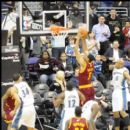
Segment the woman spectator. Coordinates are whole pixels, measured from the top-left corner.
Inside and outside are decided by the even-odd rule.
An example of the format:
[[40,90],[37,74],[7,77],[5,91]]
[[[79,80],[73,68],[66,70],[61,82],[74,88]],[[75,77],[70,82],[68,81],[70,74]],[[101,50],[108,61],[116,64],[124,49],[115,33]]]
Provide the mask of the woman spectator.
[[124,25],[122,32],[123,30],[123,34],[125,35],[125,49],[130,43],[130,37],[129,33],[130,29],[130,22],[128,21],[125,22],[125,27]]
[[88,47],[89,53],[93,55],[95,57],[98,53],[98,52],[100,49],[100,45],[99,41],[97,41],[94,33],[93,32],[89,32],[88,35],[88,39],[87,37],[86,42]]
[[59,56],[59,60],[60,64],[59,69],[65,71],[67,66],[72,66],[70,62],[67,61],[67,57],[65,52],[61,52]]
[[114,32],[113,30],[112,34],[110,38],[110,40],[113,44],[113,41],[117,40],[119,43],[119,49],[124,50],[124,45],[125,39],[124,35],[121,30],[121,28],[117,25],[114,26]]
[[58,69],[59,62],[55,59],[50,57],[49,52],[48,51],[44,51],[43,53],[42,51],[42,54],[38,62],[39,63],[37,63],[35,68],[38,73],[40,76],[40,82],[43,83],[50,83],[47,81],[53,81],[55,77],[55,74]]
[[65,90],[66,83],[65,79],[65,75],[64,71],[58,70],[60,71],[57,71],[55,78],[55,79],[50,86],[50,91],[54,91],[58,94]]

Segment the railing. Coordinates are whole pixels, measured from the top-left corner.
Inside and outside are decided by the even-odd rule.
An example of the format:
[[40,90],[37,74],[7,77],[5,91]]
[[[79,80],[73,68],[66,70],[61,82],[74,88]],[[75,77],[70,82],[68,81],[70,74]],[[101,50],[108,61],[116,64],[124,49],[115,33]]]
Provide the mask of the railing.
[[104,14],[106,16],[109,14],[110,10],[115,9],[117,13],[117,14],[121,16],[121,18],[125,18],[128,17],[128,9],[124,7],[98,7],[96,11],[95,11],[97,14],[98,15]]

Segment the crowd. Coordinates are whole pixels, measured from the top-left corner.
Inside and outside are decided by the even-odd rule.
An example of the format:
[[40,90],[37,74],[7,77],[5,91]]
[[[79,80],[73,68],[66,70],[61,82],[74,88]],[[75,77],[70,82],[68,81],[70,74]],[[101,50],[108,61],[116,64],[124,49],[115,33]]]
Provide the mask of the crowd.
[[[74,126],[73,123],[75,123],[77,118],[84,117],[81,121],[81,125],[84,121],[89,122],[85,126],[85,130],[91,129],[92,130],[121,130],[130,129],[130,61],[130,21],[126,20],[124,26],[121,20],[115,9],[112,9],[107,17],[102,15],[98,16],[91,17],[92,21],[95,20],[91,25],[91,30],[89,30],[87,37],[82,36],[79,31],[76,35],[69,35],[64,39],[64,43],[62,47],[57,46],[53,46],[52,42],[54,42],[55,38],[47,36],[43,37],[43,36],[26,36],[21,37],[19,47],[20,45],[21,62],[22,70],[24,74],[25,79],[31,87],[33,92],[35,93],[41,90],[39,94],[44,99],[45,97],[42,92],[43,86],[48,88],[48,92],[54,92],[57,96],[53,97],[52,103],[58,116],[54,117],[58,119],[56,127],[62,130],[68,129],[72,130]],[[92,13],[92,7],[90,10],[91,15],[97,15]],[[80,107],[78,108],[75,106],[82,106],[82,113]],[[76,118],[72,119],[68,117],[74,117],[76,113]],[[32,128],[34,130],[34,123]],[[62,41],[61,39],[57,44]],[[21,76],[17,76],[18,79]],[[42,103],[46,103],[43,100]],[[78,128],[82,128],[80,125]],[[40,110],[40,108],[36,111]]]

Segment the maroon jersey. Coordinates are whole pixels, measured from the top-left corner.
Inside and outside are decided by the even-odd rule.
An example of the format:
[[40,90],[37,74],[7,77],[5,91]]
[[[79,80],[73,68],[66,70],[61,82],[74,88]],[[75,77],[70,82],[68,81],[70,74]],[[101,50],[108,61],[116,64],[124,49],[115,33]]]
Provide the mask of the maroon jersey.
[[5,119],[4,119],[6,123],[10,123],[12,121],[13,117],[10,116],[10,112],[14,109],[15,105],[15,101],[12,97],[8,97],[5,101],[4,106],[5,115]]
[[[87,62],[86,67],[84,71],[84,72],[81,73],[80,71],[79,76],[79,88],[83,88],[80,86],[88,85],[88,87],[92,87],[91,83],[92,81],[92,76],[94,69],[94,64],[92,63],[88,63]],[[89,86],[90,83],[91,86]],[[87,86],[86,87],[87,89]],[[84,86],[84,88],[85,88],[85,87]]]
[[81,117],[73,117],[72,119],[71,117],[71,121],[70,119],[68,130],[88,130],[88,124],[86,119]]

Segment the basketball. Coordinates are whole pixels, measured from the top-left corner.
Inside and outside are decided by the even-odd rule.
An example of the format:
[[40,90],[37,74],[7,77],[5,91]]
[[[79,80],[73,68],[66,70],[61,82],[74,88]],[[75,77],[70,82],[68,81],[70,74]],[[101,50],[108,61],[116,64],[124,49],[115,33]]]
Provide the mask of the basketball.
[[88,34],[88,32],[86,28],[82,27],[79,28],[79,33],[81,34],[82,38],[87,38]]
[[4,105],[4,109],[5,113],[4,120],[6,123],[11,123],[11,122],[13,118],[10,114],[10,112],[14,109],[15,105],[15,101],[12,97],[8,97],[5,102]]

